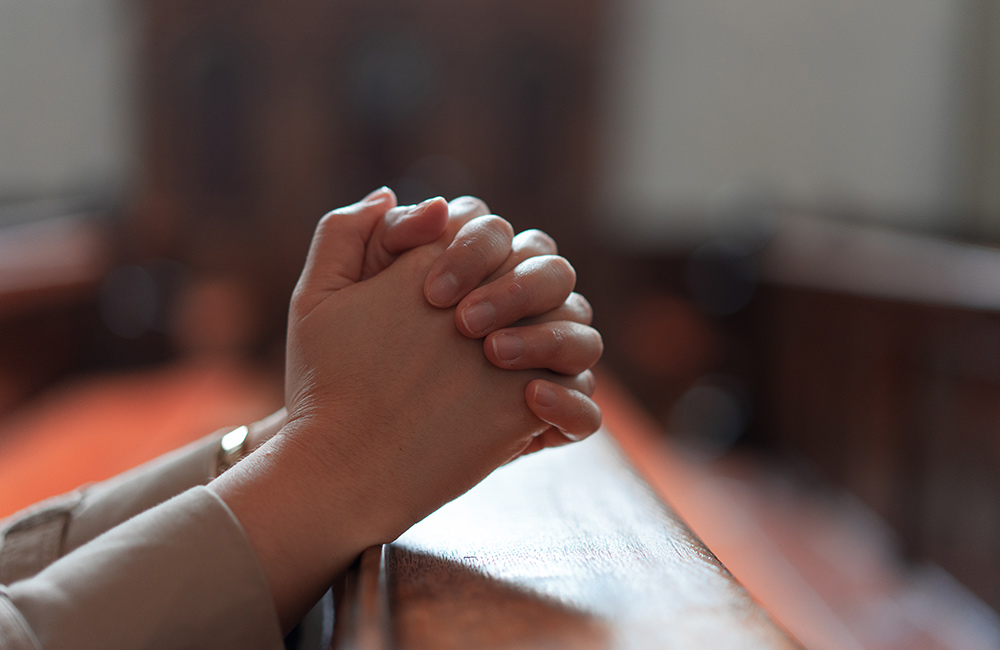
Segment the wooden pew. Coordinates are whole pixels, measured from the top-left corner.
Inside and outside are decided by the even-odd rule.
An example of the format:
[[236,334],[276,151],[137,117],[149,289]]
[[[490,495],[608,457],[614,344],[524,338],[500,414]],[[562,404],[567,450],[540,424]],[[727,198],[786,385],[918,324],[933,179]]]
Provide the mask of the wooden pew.
[[855,493],[896,530],[908,559],[940,565],[996,610],[1000,605],[1000,436],[1000,249],[865,226],[804,218],[788,222],[780,229],[761,259],[764,286],[758,299],[758,357],[760,429],[773,448],[808,459],[826,475]]
[[609,433],[603,430],[585,442],[523,458],[496,471],[480,485],[415,526],[394,543],[367,551],[348,577],[344,595],[339,600],[334,648],[380,649],[521,648],[791,648],[800,647],[777,626],[707,548],[646,485]]

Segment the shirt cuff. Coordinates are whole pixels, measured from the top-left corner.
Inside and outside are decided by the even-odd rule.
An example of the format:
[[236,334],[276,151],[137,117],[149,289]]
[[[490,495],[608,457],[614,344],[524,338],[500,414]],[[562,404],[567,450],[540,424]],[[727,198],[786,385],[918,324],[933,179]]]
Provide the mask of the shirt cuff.
[[34,577],[8,586],[10,600],[46,650],[100,648],[135,648],[170,647],[205,648],[235,647],[266,650],[283,648],[282,635],[267,581],[244,531],[225,503],[209,489],[199,486],[133,518],[61,558]]

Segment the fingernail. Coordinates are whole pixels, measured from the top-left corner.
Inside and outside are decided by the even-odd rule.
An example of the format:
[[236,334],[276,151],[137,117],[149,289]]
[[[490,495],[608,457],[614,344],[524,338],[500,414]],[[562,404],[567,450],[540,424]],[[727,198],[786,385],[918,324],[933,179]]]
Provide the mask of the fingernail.
[[557,398],[553,389],[549,386],[543,383],[537,383],[535,389],[535,400],[538,405],[544,408],[552,408],[556,403]]
[[384,200],[388,195],[390,190],[387,186],[383,186],[368,194],[362,201],[362,203],[378,203]]
[[443,197],[435,197],[425,200],[409,209],[405,217],[414,216],[422,213],[432,203],[439,200],[443,200]]
[[522,356],[525,350],[525,344],[521,337],[515,335],[505,334],[506,335],[495,336],[492,341],[494,352],[498,359],[505,361],[513,361]]
[[464,310],[462,317],[463,321],[467,328],[472,333],[479,333],[485,331],[494,324],[496,317],[495,309],[491,303],[487,302],[482,302]]
[[428,289],[428,300],[433,304],[437,306],[447,306],[453,303],[458,294],[459,288],[457,277],[448,271],[433,280]]

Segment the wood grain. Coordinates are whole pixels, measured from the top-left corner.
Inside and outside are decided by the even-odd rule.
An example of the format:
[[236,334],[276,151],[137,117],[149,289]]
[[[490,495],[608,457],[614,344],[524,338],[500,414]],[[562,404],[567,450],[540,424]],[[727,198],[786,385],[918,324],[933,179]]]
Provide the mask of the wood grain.
[[[345,596],[337,611],[344,629],[389,629],[387,638],[341,636],[337,647],[430,649],[477,648],[798,648],[767,616],[722,565],[635,474],[613,441],[603,431],[584,443],[528,457],[500,469],[472,491],[428,517],[386,548],[382,569],[388,594],[388,611],[354,605],[361,591]],[[361,562],[356,584],[378,584],[363,573],[375,571],[378,561]],[[376,618],[346,622],[344,617]]]

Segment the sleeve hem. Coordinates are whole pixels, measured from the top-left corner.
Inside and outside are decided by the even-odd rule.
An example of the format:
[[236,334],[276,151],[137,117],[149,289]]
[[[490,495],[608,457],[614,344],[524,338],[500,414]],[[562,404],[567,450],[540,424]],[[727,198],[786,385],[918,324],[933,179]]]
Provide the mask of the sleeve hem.
[[4,650],[42,650],[42,647],[26,622],[9,599],[5,588],[0,585],[0,639],[3,643]]

